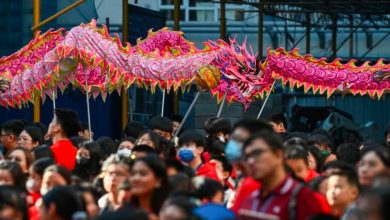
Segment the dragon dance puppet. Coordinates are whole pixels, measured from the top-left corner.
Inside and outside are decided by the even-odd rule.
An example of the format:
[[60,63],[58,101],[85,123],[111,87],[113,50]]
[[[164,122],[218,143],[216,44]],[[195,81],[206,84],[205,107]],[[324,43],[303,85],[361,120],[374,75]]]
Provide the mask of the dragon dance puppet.
[[328,64],[324,58],[316,59],[310,55],[302,56],[295,50],[288,52],[282,49],[268,50],[267,57],[263,63],[256,63],[256,55],[246,49],[245,42],[240,46],[234,39],[227,43],[221,40],[215,42],[209,41],[204,43],[204,49],[197,49],[194,43],[188,41],[183,37],[183,33],[169,30],[164,28],[156,32],[149,31],[147,38],[143,40],[138,40],[136,45],[132,47],[128,44],[122,47],[119,37],[110,37],[106,27],[97,28],[94,19],[91,23],[78,26],[67,32],[63,30],[50,31],[33,39],[29,44],[14,54],[0,59],[0,104],[7,107],[19,106],[33,100],[35,96],[40,95],[44,97],[45,93],[50,96],[58,86],[62,91],[70,84],[87,91],[95,97],[102,93],[104,99],[107,94],[123,87],[127,88],[133,84],[150,88],[154,90],[157,86],[168,91],[172,88],[176,91],[180,88],[184,89],[194,81],[201,90],[208,90],[220,100],[225,94],[227,102],[240,102],[247,105],[256,98],[271,90],[275,81],[281,78],[284,84],[289,82],[291,86],[304,87],[305,93],[310,89],[331,95],[335,90],[379,97],[386,91],[390,89],[390,65],[380,60],[372,67],[367,63],[356,67],[354,59],[343,65],[338,59]]

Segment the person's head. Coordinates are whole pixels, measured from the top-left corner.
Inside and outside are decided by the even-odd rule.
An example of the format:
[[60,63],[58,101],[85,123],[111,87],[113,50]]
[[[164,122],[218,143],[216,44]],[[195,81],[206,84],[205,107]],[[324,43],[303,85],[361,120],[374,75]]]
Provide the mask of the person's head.
[[117,154],[124,157],[127,157],[131,155],[131,152],[135,145],[135,138],[131,137],[124,137],[126,138],[122,138],[122,139],[119,143],[117,151]]
[[328,186],[328,176],[322,175],[320,175],[311,180],[309,184],[310,188],[317,192],[321,194],[325,197],[327,192]]
[[272,131],[272,126],[267,123],[267,122],[263,120],[247,119],[242,119],[234,124],[230,137],[230,139],[226,146],[225,151],[226,156],[229,161],[236,162],[240,160],[242,155],[242,147],[245,141],[247,141],[251,135],[257,132],[264,131],[264,130],[268,131]]
[[132,168],[130,180],[132,197],[132,204],[137,206],[141,206],[140,200],[144,198],[150,198],[150,205],[151,211],[155,213],[159,213],[162,204],[167,197],[169,193],[170,189],[167,176],[165,163],[157,156],[150,155],[136,160]]
[[211,202],[214,203],[219,204],[223,204],[224,187],[221,183],[215,180],[202,176],[197,176],[192,179],[192,183],[194,187],[194,190],[195,198],[199,199],[203,204]]
[[176,114],[171,117],[172,125],[172,133],[175,133],[178,128],[179,127],[181,122],[182,122],[183,118],[181,115],[177,114]]
[[93,137],[94,133],[90,130],[88,123],[84,122],[82,123],[81,124],[81,129],[78,133],[78,136],[82,137],[83,139],[88,140],[93,139]]
[[382,147],[375,147],[371,148],[366,148],[362,153],[362,157],[358,165],[358,169],[359,181],[362,186],[371,186],[373,179],[381,173],[390,168],[390,154],[388,150],[386,148]]
[[324,159],[321,152],[316,146],[312,145],[311,145],[307,148],[308,152],[308,162],[309,168],[318,172],[322,172],[323,165]]
[[135,159],[136,159],[148,156],[149,155],[157,155],[157,154],[156,150],[148,145],[136,145],[132,150],[132,152],[130,158],[134,160]]
[[324,158],[328,157],[332,152],[332,142],[326,135],[319,133],[313,133],[315,134],[311,134],[308,138],[308,144],[310,145],[314,145],[320,149],[322,154]]
[[85,211],[87,215],[88,219],[96,219],[99,214],[99,207],[97,203],[96,192],[94,188],[89,184],[89,183],[85,182],[78,185],[77,185],[75,189],[77,193],[78,198],[80,202],[81,208],[81,210],[85,210]]
[[352,143],[345,143],[347,144],[342,144],[337,147],[337,156],[338,160],[340,160],[344,161],[353,165],[357,164],[357,163],[360,159],[360,152],[359,147]]
[[153,148],[159,153],[160,153],[160,141],[159,134],[158,134],[155,132],[150,130],[146,130],[141,132],[140,132],[139,136],[136,141],[136,144],[134,145],[147,145]]
[[29,169],[29,178],[26,183],[26,187],[29,192],[40,193],[40,188],[41,188],[44,171],[46,168],[54,164],[54,160],[50,158],[42,158],[37,160],[32,163]]
[[53,153],[49,145],[44,144],[35,148],[32,152],[33,156],[35,159],[36,160],[41,159],[39,158],[49,157],[53,159],[54,159]]
[[117,149],[117,143],[112,139],[110,137],[102,136],[103,137],[99,137],[96,141],[99,145],[101,149],[102,155],[102,160],[104,160],[110,156],[111,155],[116,153]]
[[274,131],[274,132],[279,133],[283,133],[287,132],[288,127],[287,120],[283,113],[279,113],[272,115],[269,119],[269,123],[271,124]]
[[285,158],[285,162],[288,167],[289,167],[296,177],[300,178],[301,180],[305,180],[307,176],[309,168],[308,159],[308,152],[302,146],[298,145],[291,145],[285,147],[285,154],[284,152]]
[[186,130],[180,135],[179,140],[179,146],[178,155],[180,160],[186,163],[189,163],[195,160],[199,161],[204,150],[205,143],[205,139],[203,135],[198,132],[194,130]]
[[169,140],[172,138],[172,134],[173,130],[172,121],[166,117],[156,116],[150,120],[150,129],[155,132],[159,135]]
[[387,127],[386,131],[385,132],[385,136],[384,134],[385,137],[384,138],[385,142],[389,148],[390,146],[390,123]]
[[100,164],[102,157],[101,151],[100,147],[98,143],[94,141],[86,141],[82,143],[81,143],[77,152],[76,158],[77,166],[78,167],[85,169],[90,173],[91,177],[95,176],[99,173],[100,169]]
[[45,195],[46,194],[55,187],[58,186],[65,186],[71,184],[71,173],[65,168],[61,166],[57,165],[50,165],[50,166],[46,168],[43,175],[41,187],[40,191],[41,195]]
[[162,220],[195,220],[195,218],[193,215],[193,211],[196,207],[196,205],[190,201],[190,199],[186,197],[174,197],[167,199],[164,203],[159,214],[159,219]]
[[327,200],[329,204],[338,214],[342,215],[349,206],[358,198],[359,194],[359,184],[357,175],[355,171],[351,170],[343,170],[340,172],[336,172],[331,174],[328,178],[328,186],[326,196]]
[[100,177],[104,178],[103,179],[103,185],[104,189],[107,193],[111,193],[115,195],[117,195],[120,186],[129,176],[129,166],[124,162],[117,157],[113,155],[111,156],[105,160],[102,166],[102,171]]
[[142,220],[148,220],[150,219],[147,212],[141,209],[137,209],[121,208],[121,209],[114,211],[107,211],[102,213],[98,216],[97,220],[127,220],[131,219]]
[[2,160],[4,161],[0,161],[0,185],[7,185],[14,186],[24,191],[25,189],[25,175],[18,163],[6,160]]
[[139,136],[140,132],[141,132],[145,129],[144,128],[141,123],[137,122],[132,122],[128,124],[127,124],[124,130],[123,131],[123,137],[131,137],[135,139]]
[[335,173],[340,172],[344,170],[353,170],[354,168],[354,166],[345,162],[346,161],[336,160],[335,160],[330,162],[325,165],[324,165],[323,169],[323,173],[326,175],[330,175],[331,173]]
[[8,150],[17,146],[17,140],[24,127],[24,123],[21,121],[16,119],[12,119],[12,120],[5,121],[1,126],[1,140],[0,138],[1,143],[7,151]]
[[19,135],[18,138],[18,143],[17,141],[18,146],[23,147],[29,150],[32,150],[38,146],[44,143],[44,134],[41,128],[40,128],[36,126],[27,126],[29,127],[25,127]]
[[271,131],[262,131],[251,136],[244,144],[243,149],[244,159],[249,167],[250,175],[256,180],[260,181],[264,180],[268,180],[278,168],[282,169],[284,165],[284,149],[282,140],[280,136]]
[[385,220],[390,219],[390,189],[389,185],[384,187],[380,187],[368,189],[362,193],[356,203],[356,210],[357,208],[356,215],[359,220],[367,219],[374,220]]
[[229,140],[229,136],[231,132],[232,128],[232,126],[229,120],[224,118],[220,118],[215,117],[211,118],[210,118],[205,122],[204,129],[207,134],[208,138],[213,137],[217,137],[221,141],[225,143]]
[[24,173],[28,173],[28,170],[30,166],[33,161],[33,157],[30,151],[27,149],[23,147],[15,147],[17,148],[13,148],[7,152],[6,159],[17,163],[19,164],[21,168]]
[[81,127],[80,122],[77,115],[73,110],[59,109],[55,109],[55,113],[53,118],[49,125],[48,131],[47,132],[47,136],[54,140],[54,139],[59,138],[69,138],[73,136],[77,136],[79,131],[81,130]]
[[27,206],[26,202],[25,193],[21,191],[20,190],[19,188],[11,186],[0,186],[0,219],[9,220],[28,220],[29,218]]
[[73,217],[76,212],[81,211],[81,207],[80,202],[76,195],[76,192],[72,188],[65,186],[56,186],[46,194],[42,196],[42,202],[39,208],[40,218],[42,220],[49,220],[53,219],[68,220],[74,219]]
[[211,156],[210,162],[212,162],[216,163],[216,169],[218,177],[221,181],[223,183],[225,183],[229,177],[233,169],[233,167],[225,157],[226,156],[220,155],[215,155]]

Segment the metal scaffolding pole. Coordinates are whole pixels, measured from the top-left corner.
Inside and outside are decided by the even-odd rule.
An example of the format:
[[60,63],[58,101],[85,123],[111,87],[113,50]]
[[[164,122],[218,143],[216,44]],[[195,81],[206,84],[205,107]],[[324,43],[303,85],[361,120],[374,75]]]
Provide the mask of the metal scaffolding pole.
[[355,31],[354,28],[354,20],[353,15],[350,15],[350,29],[349,46],[349,56],[352,57],[353,57],[354,53],[353,54],[354,48],[354,43],[353,39],[354,41],[354,37],[353,35]]
[[310,33],[311,33],[310,13],[307,13],[305,14],[306,18],[306,54],[310,54],[311,48],[311,37]]
[[263,21],[264,9],[264,5],[260,5],[259,9],[258,24],[258,61],[261,61],[263,56],[263,27],[264,23]]
[[337,57],[337,15],[333,15],[332,18],[332,57],[335,58]]
[[221,0],[220,3],[220,39],[226,40],[226,26],[225,9],[226,7],[225,0]]
[[[180,29],[180,0],[174,0],[174,29],[175,31],[179,31]],[[177,91],[175,94],[174,92],[174,107],[173,105],[174,114],[178,114],[179,112],[179,99]]]

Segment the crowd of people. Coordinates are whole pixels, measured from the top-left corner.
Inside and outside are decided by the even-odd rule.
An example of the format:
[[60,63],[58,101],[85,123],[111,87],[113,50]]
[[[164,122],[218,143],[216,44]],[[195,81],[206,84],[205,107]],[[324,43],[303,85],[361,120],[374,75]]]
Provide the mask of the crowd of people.
[[226,118],[208,118],[202,130],[186,129],[174,135],[182,119],[178,114],[170,118],[156,116],[151,119],[148,129],[138,122],[130,122],[123,131],[121,140],[116,141],[107,136],[95,139],[87,124],[80,122],[75,111],[56,108],[53,119],[47,127],[40,123],[33,123],[15,119],[4,122],[1,126],[2,155],[0,161],[0,219],[9,220],[48,220],[127,219],[196,220],[265,219],[300,220],[341,219],[345,220],[370,219],[390,219],[390,185],[390,126],[386,131],[383,140],[359,140],[346,138],[344,143],[335,144],[332,135],[320,129],[307,133],[288,131],[287,121],[283,113],[275,114],[266,120],[242,119],[233,124]]

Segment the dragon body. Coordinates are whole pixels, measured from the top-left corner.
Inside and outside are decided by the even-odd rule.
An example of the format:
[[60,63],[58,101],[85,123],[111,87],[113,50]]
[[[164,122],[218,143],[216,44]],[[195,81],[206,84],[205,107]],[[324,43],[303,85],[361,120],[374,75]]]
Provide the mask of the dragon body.
[[240,102],[246,105],[265,92],[270,92],[275,80],[282,79],[283,83],[289,82],[291,86],[305,86],[305,92],[311,88],[315,92],[319,91],[322,93],[327,91],[329,96],[336,90],[362,95],[367,93],[371,96],[380,96],[390,88],[390,66],[380,61],[372,66],[366,64],[356,67],[353,61],[346,64],[341,64],[339,59],[327,64],[324,59],[316,59],[309,55],[303,56],[299,55],[296,50],[287,52],[282,49],[270,50],[264,63],[258,64],[255,55],[246,49],[245,42],[240,46],[234,38],[227,43],[221,40],[215,42],[211,41],[205,42],[203,50],[196,48],[195,44],[185,39],[182,32],[170,31],[166,28],[155,32],[149,31],[147,37],[143,40],[138,40],[136,45],[132,47],[128,42],[124,47],[117,36],[111,38],[106,27],[98,28],[93,20],[90,24],[82,24],[66,32],[64,30],[50,31],[34,39],[25,47],[11,56],[0,59],[0,104],[4,106],[19,106],[33,100],[35,96],[51,96],[58,86],[62,90],[70,84],[88,92],[94,97],[101,94],[104,99],[107,94],[124,87],[127,88],[134,84],[153,89],[158,88],[169,90],[184,89],[195,81],[199,88],[208,90],[220,100],[225,95],[228,102]]

